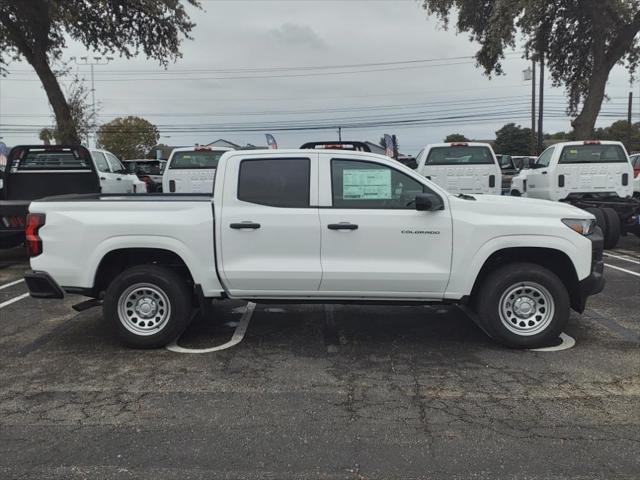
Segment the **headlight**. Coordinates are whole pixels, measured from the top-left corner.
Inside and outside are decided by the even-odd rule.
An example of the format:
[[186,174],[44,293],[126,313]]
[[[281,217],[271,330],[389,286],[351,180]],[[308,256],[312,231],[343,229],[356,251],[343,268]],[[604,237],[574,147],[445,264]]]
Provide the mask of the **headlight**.
[[567,226],[576,232],[580,234],[585,236],[589,235],[595,231],[596,225],[596,221],[588,219],[563,219],[562,222]]

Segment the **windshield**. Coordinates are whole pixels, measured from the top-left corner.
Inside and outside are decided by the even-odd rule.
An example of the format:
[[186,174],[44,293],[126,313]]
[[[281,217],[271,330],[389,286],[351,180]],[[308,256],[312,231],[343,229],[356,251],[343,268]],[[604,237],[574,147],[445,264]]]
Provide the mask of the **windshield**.
[[220,158],[225,152],[223,151],[189,151],[185,152],[175,152],[171,161],[170,169],[216,169]]
[[478,146],[450,146],[448,147],[436,147],[431,149],[426,160],[426,165],[472,165],[495,164],[494,158],[491,151],[488,147]]
[[628,159],[622,147],[618,145],[577,145],[565,147],[562,152],[559,162],[561,164],[596,163],[627,163]]

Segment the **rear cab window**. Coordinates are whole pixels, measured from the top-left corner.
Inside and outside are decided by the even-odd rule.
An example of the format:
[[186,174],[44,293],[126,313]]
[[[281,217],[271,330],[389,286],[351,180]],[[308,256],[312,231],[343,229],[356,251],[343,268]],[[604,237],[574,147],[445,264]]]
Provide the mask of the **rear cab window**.
[[560,154],[559,164],[574,164],[597,163],[628,163],[629,161],[625,152],[620,145],[587,144],[585,145],[577,145],[565,146]]
[[475,165],[495,165],[495,160],[490,148],[485,146],[443,146],[441,147],[435,147],[431,148],[425,161],[425,165],[438,166]]
[[174,152],[169,167],[170,170],[190,169],[216,169],[220,158],[226,151],[198,150],[193,151],[182,151]]
[[310,206],[310,180],[311,160],[307,158],[270,158],[268,159],[246,159],[241,161],[240,165],[237,196],[239,200],[250,203],[281,208],[306,208]]

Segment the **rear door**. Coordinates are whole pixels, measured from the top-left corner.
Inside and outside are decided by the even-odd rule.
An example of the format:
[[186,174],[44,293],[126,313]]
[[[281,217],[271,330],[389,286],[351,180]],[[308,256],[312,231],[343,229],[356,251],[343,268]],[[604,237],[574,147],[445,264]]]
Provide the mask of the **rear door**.
[[324,296],[347,297],[413,298],[441,299],[449,279],[452,248],[452,221],[447,199],[443,197],[444,210],[433,212],[416,211],[414,205],[415,195],[431,189],[417,178],[386,163],[378,162],[368,157],[321,153],[320,171],[322,254],[323,277],[320,289]]
[[218,227],[221,249],[221,273],[230,293],[235,296],[253,297],[317,295],[321,279],[320,246],[320,223],[317,204],[318,166],[318,153],[311,152],[302,154],[274,154],[273,156],[237,155],[228,158],[225,170],[222,212]]

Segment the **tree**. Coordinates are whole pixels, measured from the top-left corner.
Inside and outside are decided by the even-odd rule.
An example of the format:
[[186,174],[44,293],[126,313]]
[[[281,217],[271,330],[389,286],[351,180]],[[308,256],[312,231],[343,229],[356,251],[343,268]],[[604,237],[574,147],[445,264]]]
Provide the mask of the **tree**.
[[467,138],[467,137],[461,134],[455,133],[447,136],[444,141],[446,143],[467,142],[471,141]]
[[532,133],[530,128],[523,128],[512,123],[506,125],[496,132],[496,140],[494,143],[495,151],[498,153],[514,155],[529,155],[532,149]]
[[[14,59],[24,58],[34,69],[44,88],[54,113],[61,143],[78,143],[80,139],[70,108],[52,66],[61,60],[62,54],[68,40],[78,41],[89,49],[103,53],[117,53],[126,58],[130,58],[142,52],[149,58],[157,60],[164,66],[180,57],[179,47],[183,36],[188,38],[193,26],[180,0],[120,0],[98,1],[56,0],[0,0],[0,69]],[[184,0],[189,4],[199,8],[199,0]]]
[[610,140],[619,141],[624,143],[628,151],[636,151],[640,145],[640,123],[631,124],[631,142],[628,142],[629,123],[625,120],[620,121],[617,121],[608,127],[602,128],[598,128],[595,133],[594,138],[601,140]]
[[97,142],[100,147],[110,151],[123,159],[129,159],[144,158],[151,149],[156,145],[160,137],[158,129],[148,121],[142,118],[134,116],[128,116],[114,119],[110,122],[103,125],[98,129]]
[[50,145],[52,140],[56,137],[53,130],[49,128],[44,128],[40,130],[39,135],[39,139],[46,145]]
[[572,124],[577,139],[585,139],[591,136],[604,99],[606,83],[611,70],[616,64],[624,62],[633,75],[640,61],[640,41],[636,38],[640,28],[640,0],[439,0],[423,0],[423,6],[429,14],[438,16],[447,27],[452,10],[457,10],[457,28],[459,32],[470,32],[472,40],[480,42],[480,48],[476,55],[477,63],[489,74],[503,74],[501,65],[506,47],[515,47],[517,32],[522,33],[526,39],[524,57],[535,60],[546,59],[555,86],[565,85],[569,100],[568,113],[575,117]]

